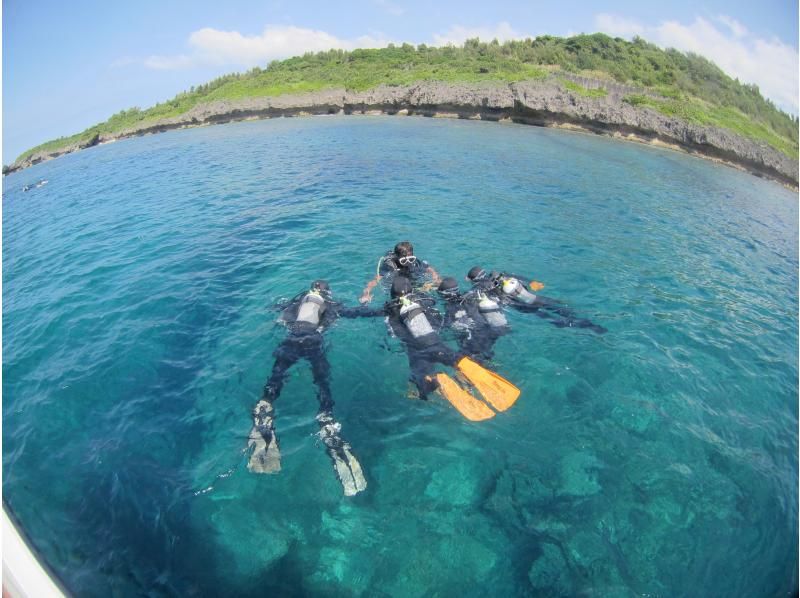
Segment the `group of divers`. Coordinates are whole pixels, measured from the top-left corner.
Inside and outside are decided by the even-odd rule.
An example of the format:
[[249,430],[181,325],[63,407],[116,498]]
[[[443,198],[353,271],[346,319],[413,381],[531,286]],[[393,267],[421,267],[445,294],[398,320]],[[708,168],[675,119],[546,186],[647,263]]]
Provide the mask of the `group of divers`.
[[[352,496],[364,490],[367,484],[363,471],[348,442],[341,437],[341,424],[334,419],[330,383],[330,366],[326,356],[323,335],[337,318],[384,317],[391,334],[400,340],[407,354],[413,383],[420,399],[426,400],[432,391],[447,399],[466,419],[477,421],[488,419],[512,406],[519,396],[521,390],[484,366],[492,359],[494,343],[510,330],[504,311],[508,308],[535,314],[556,326],[585,328],[602,335],[606,329],[588,320],[575,317],[574,312],[560,301],[536,294],[544,285],[521,276],[473,267],[467,274],[471,289],[462,293],[456,278],[442,278],[428,263],[415,257],[412,243],[405,241],[398,244],[379,260],[375,278],[367,284],[356,307],[348,307],[334,300],[328,281],[317,280],[283,307],[279,321],[287,328],[287,335],[274,352],[275,359],[271,374],[253,411],[254,424],[248,439],[248,469],[255,473],[277,473],[281,467],[279,444],[275,431],[274,408],[290,367],[302,358],[309,362],[318,391],[319,409],[316,417],[320,430],[318,435],[331,459],[346,496]],[[390,299],[380,308],[370,308],[372,290],[382,281],[390,288]],[[439,333],[446,329],[452,330],[460,348],[456,352],[443,342]],[[438,363],[456,369],[453,377],[436,369]],[[443,303],[443,314],[437,310],[435,296],[428,292],[434,288]]]
[[48,183],[48,179],[41,179],[35,183],[23,185],[22,191],[25,192],[29,191],[33,189],[40,188]]

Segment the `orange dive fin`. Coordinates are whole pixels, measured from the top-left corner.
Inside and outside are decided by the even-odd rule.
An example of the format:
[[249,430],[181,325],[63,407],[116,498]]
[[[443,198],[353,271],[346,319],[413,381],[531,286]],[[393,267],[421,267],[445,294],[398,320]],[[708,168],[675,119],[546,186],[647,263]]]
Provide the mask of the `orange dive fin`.
[[544,284],[538,281],[532,280],[529,284],[529,286],[532,290],[537,291],[542,289],[546,286]]
[[447,400],[466,418],[472,421],[480,421],[488,419],[495,416],[495,413],[485,404],[474,397],[460,386],[457,382],[444,373],[437,373],[434,378],[438,384],[438,392]]
[[458,369],[480,393],[486,401],[499,411],[505,411],[515,403],[521,392],[516,386],[501,376],[483,367],[468,357],[464,357],[456,364]]

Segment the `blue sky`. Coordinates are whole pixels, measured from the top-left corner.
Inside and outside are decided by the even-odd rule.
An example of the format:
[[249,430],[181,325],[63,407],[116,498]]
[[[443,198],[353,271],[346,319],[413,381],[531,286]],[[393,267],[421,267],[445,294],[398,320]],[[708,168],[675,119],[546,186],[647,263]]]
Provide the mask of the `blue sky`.
[[508,2],[501,0],[486,2],[363,0],[357,2],[273,1],[256,2],[207,0],[116,2],[4,0],[2,17],[3,81],[3,164],[9,163],[25,149],[59,136],[74,134],[122,109],[137,106],[145,108],[224,73],[239,71],[276,59],[330,47],[379,47],[391,42],[439,44],[458,43],[469,37],[504,39],[548,34],[562,36],[600,31],[630,39],[635,33],[654,43],[704,54],[732,75],[745,82],[758,84],[764,94],[786,111],[798,114],[798,0],[629,2]]

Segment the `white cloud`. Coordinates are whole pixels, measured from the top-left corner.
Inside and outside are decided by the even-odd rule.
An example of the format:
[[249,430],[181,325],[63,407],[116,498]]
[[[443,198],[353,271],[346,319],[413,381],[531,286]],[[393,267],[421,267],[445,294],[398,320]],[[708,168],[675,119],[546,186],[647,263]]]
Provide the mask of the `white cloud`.
[[718,18],[719,21],[728,26],[731,31],[735,37],[743,37],[748,34],[748,30],[741,24],[736,20],[732,18],[725,15],[720,15]]
[[465,40],[473,38],[480,38],[480,40],[486,42],[496,39],[501,42],[514,39],[522,39],[533,36],[523,34],[514,30],[508,22],[502,22],[493,27],[482,27],[472,28],[459,25],[455,25],[445,32],[433,36],[433,44],[437,46],[443,46],[448,44],[459,45],[463,44]]
[[[332,49],[380,48],[394,42],[379,32],[374,32],[351,39],[343,39],[324,31],[291,26],[267,25],[261,34],[248,36],[236,31],[225,31],[212,28],[204,28],[191,33],[187,43],[190,52],[178,55],[166,56],[153,55],[142,61],[146,67],[159,70],[173,70],[204,66],[248,68],[254,66],[263,66],[272,60]],[[472,28],[456,25],[444,32],[433,36],[433,45],[462,44],[466,39],[479,37],[482,41],[520,39],[533,36],[525,35],[513,29],[509,23],[502,22],[492,27],[482,27]],[[404,10],[388,0],[375,0],[379,5],[391,13]]]
[[703,18],[698,17],[689,25],[674,21],[666,21],[654,26],[648,26],[628,19],[605,14],[595,16],[595,24],[599,30],[614,36],[627,37],[638,35],[657,45],[665,48],[670,47],[699,54],[711,60],[730,76],[737,78],[744,83],[756,84],[763,95],[788,112],[798,115],[798,91],[800,83],[798,72],[800,62],[797,49],[776,39],[766,40],[752,34],[736,20],[724,15],[719,16],[716,20],[722,28]]
[[362,36],[352,40],[342,39],[323,31],[291,26],[278,26],[268,25],[260,35],[247,36],[235,31],[224,31],[211,28],[204,28],[194,32],[190,36],[188,42],[191,51],[187,54],[172,56],[150,56],[144,62],[145,66],[155,69],[182,69],[200,66],[231,66],[242,67],[263,66],[271,60],[332,49],[377,48],[386,46],[390,41],[379,34]]
[[643,35],[646,29],[638,22],[621,17],[607,14],[599,14],[595,16],[595,26],[600,31],[616,37],[631,38],[636,35]]

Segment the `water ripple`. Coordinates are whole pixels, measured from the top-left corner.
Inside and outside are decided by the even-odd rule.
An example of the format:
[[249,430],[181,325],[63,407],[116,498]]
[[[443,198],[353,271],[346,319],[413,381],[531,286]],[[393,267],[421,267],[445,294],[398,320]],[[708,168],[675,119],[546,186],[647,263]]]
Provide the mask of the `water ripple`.
[[[93,148],[3,178],[3,492],[40,548],[76,595],[348,594],[387,595],[466,594],[490,587],[495,595],[784,595],[797,584],[798,208],[796,195],[737,171],[671,152],[558,131],[483,123],[356,117],[243,123],[167,133]],[[326,335],[335,411],[368,479],[368,492],[346,501],[316,432],[317,393],[307,363],[293,367],[275,409],[284,468],[278,476],[253,476],[244,467],[251,414],[284,333],[273,305],[302,291],[315,278],[328,278],[338,300],[353,306],[385,249],[408,237],[440,273],[461,279],[475,263],[528,275],[546,283],[544,292],[609,329],[606,335],[551,326],[545,319],[509,312],[512,333],[497,341],[494,367],[524,391],[513,409],[479,425],[466,421],[443,399],[408,400],[408,361],[380,318],[339,321]],[[23,178],[48,178],[48,186],[22,194]]]

